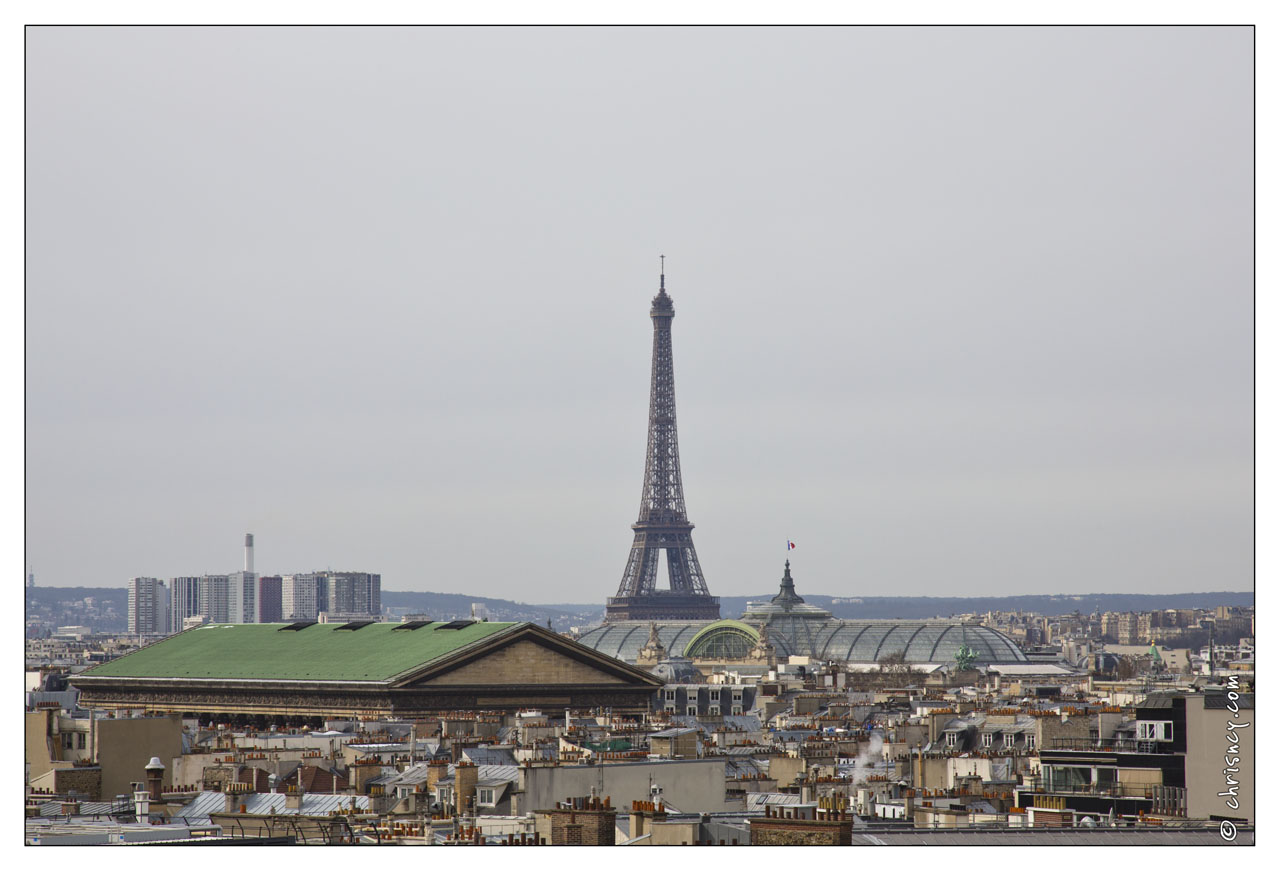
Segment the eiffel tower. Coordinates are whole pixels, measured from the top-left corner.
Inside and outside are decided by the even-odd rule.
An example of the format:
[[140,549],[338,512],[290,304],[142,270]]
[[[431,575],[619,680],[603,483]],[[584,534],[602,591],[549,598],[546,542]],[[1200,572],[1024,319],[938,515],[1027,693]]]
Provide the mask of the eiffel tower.
[[[719,618],[719,598],[710,596],[690,534],[694,525],[687,520],[678,452],[671,332],[674,306],[665,289],[665,268],[660,271],[660,290],[653,300],[650,313],[654,328],[647,452],[639,520],[631,526],[636,533],[617,594],[607,601],[605,622],[632,620],[714,620]],[[670,589],[656,589],[659,554],[666,551]]]

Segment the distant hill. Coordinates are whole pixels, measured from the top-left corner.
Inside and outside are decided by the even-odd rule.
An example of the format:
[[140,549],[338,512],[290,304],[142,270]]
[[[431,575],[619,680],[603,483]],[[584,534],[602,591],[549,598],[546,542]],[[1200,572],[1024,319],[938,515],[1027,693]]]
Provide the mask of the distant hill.
[[78,602],[88,598],[93,598],[99,607],[109,604],[121,611],[127,608],[128,595],[125,585],[118,587],[37,587],[25,589],[27,606],[42,605],[51,607],[63,602]]
[[[803,596],[807,602],[831,610],[838,619],[923,619],[989,611],[1020,611],[1052,616],[1068,614],[1078,610],[1083,614],[1102,612],[1152,611],[1173,608],[1188,609],[1254,605],[1254,594],[1250,592],[1209,592],[1180,594],[1125,594],[1035,595],[1000,597],[834,597],[816,594]],[[767,601],[776,593],[772,592],[751,597],[721,597],[721,615],[742,614],[748,601]]]
[[[1253,592],[1207,592],[1179,594],[1126,594],[1036,595],[997,597],[835,597],[818,594],[803,595],[807,602],[831,610],[836,617],[846,619],[923,619],[992,610],[1029,612],[1050,615],[1115,611],[1150,611],[1171,608],[1212,608],[1220,605],[1253,606]],[[459,593],[417,592],[383,590],[382,603],[394,615],[415,612],[426,613],[434,619],[469,617],[472,603],[483,605],[491,620],[550,622],[556,630],[590,625],[603,619],[605,603],[535,604]],[[93,597],[100,606],[109,603],[122,613],[128,600],[124,587],[39,587],[27,590],[28,609],[34,605],[52,606]],[[742,613],[749,601],[766,601],[774,595],[774,590],[757,596],[721,596],[721,615],[734,618]]]
[[[802,594],[806,602],[830,610],[835,617],[843,619],[915,619],[944,618],[959,614],[993,611],[1020,611],[1045,615],[1065,615],[1077,610],[1084,614],[1102,612],[1152,611],[1173,608],[1211,608],[1221,606],[1254,606],[1254,594],[1250,592],[1207,592],[1178,594],[1127,594],[1035,595],[1000,597],[885,597],[881,596],[835,597],[818,594]],[[745,612],[748,602],[769,601],[777,590],[755,596],[720,596],[722,617],[735,617]],[[603,614],[602,603],[594,606],[582,604],[556,604],[543,607],[578,613],[593,611]]]
[[538,605],[464,594],[429,592],[408,592],[383,590],[381,594],[383,606],[394,614],[425,613],[433,619],[451,619],[469,617],[472,603],[483,605],[490,620],[501,621],[528,621],[543,624],[550,620],[554,629],[563,630],[573,626],[587,625],[603,618],[603,605]]

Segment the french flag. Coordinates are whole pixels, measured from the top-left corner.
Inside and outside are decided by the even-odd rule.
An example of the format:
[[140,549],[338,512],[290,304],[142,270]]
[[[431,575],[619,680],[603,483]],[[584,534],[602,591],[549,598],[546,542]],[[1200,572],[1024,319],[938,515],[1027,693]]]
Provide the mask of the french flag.
[[794,542],[790,540],[787,540],[787,551],[793,550],[797,547]]

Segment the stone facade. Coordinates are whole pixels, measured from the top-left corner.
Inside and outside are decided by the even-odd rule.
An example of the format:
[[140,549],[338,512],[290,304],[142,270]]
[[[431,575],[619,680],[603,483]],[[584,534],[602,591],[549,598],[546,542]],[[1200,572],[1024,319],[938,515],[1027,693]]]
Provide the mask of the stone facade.
[[73,791],[85,796],[87,800],[96,801],[114,798],[114,794],[104,796],[102,788],[102,769],[98,766],[78,766],[72,767],[51,769],[41,777],[32,779],[31,786],[58,795],[64,795]]
[[795,808],[779,808],[776,812],[766,807],[766,817],[749,819],[752,845],[795,846],[847,846],[852,844],[852,816],[845,812],[799,807]]

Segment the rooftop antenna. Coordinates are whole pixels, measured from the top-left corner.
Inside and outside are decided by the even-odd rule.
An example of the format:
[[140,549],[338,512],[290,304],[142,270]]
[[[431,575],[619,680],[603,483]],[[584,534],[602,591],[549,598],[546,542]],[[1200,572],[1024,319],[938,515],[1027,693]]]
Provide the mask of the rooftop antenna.
[[665,290],[665,255],[660,255],[660,290]]

